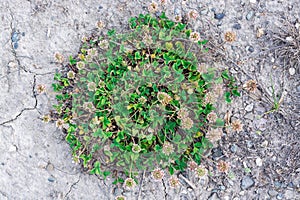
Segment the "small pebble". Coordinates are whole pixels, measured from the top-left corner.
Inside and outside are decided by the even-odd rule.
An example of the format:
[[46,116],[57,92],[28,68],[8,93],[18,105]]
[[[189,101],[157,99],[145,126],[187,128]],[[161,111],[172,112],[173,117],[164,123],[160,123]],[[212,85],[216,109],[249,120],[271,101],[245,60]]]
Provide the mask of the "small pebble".
[[48,180],[50,182],[54,182],[56,180],[52,177],[49,177]]
[[233,28],[239,30],[241,29],[241,25],[238,23],[237,23],[233,25]]
[[180,9],[179,8],[175,8],[174,10],[174,14],[177,15],[181,14],[180,13]]
[[208,9],[204,9],[200,11],[200,14],[203,15],[207,15],[209,11]]
[[158,17],[161,15],[161,12],[155,12],[155,16]]
[[261,165],[262,167],[262,160],[259,156],[256,160],[256,165],[260,167]]
[[214,18],[218,20],[220,20],[224,18],[225,16],[225,14],[223,13],[218,13],[214,15]]
[[13,45],[13,48],[16,49],[17,49],[19,45],[18,44],[16,41]]
[[253,179],[249,176],[246,176],[242,179],[241,184],[241,189],[244,190],[248,189],[253,186],[254,186],[255,183]]
[[278,181],[276,181],[275,180],[274,185],[276,188],[280,188],[282,184]]
[[290,69],[289,67],[289,74],[293,76],[293,74],[294,76],[296,72],[295,68],[291,67]]
[[276,198],[279,200],[283,199],[283,195],[284,194],[280,193],[278,194],[277,194]]
[[249,11],[247,15],[246,14],[246,18],[248,21],[252,19],[254,15],[254,11]]
[[246,141],[248,149],[249,147],[250,149],[253,145],[252,141],[248,141],[250,140]]
[[217,158],[222,156],[223,154],[222,150],[220,149],[222,148],[216,148],[212,149],[213,152],[213,155],[212,153],[213,158]]
[[293,182],[290,182],[288,185],[288,187],[293,188],[294,186]]
[[247,112],[251,112],[253,110],[254,104],[252,103],[248,105],[245,107],[245,109]]
[[277,192],[278,191],[273,190],[269,190],[268,193],[271,197],[276,196]]
[[12,42],[17,42],[19,38],[18,37],[18,33],[17,32],[13,32],[12,36],[11,37]]
[[221,185],[219,187],[220,190],[225,190],[227,188],[225,186]]
[[25,36],[25,32],[22,32],[22,36],[24,37]]
[[252,53],[253,51],[254,53],[254,48],[251,46],[247,46],[246,49],[247,50]]
[[256,0],[250,0],[250,3],[255,4],[256,2]]
[[237,146],[233,144],[233,146],[232,144],[230,148],[231,152],[235,153],[237,150]]

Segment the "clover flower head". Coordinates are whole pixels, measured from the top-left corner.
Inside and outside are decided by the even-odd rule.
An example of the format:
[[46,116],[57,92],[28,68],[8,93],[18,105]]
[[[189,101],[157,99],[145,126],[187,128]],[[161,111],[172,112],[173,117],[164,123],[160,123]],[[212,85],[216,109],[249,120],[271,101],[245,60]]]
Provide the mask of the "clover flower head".
[[141,147],[137,144],[133,144],[132,148],[132,152],[135,153],[139,153],[141,151]]
[[169,181],[170,187],[175,188],[179,186],[179,179],[177,177],[173,176],[172,175],[169,179]]
[[93,57],[95,57],[99,54],[98,53],[96,48],[92,48],[87,50],[87,54]]
[[81,61],[80,61],[76,63],[76,67],[80,70],[84,68],[85,67],[85,63]]
[[151,175],[152,177],[155,181],[159,181],[163,179],[164,175],[165,175],[163,170],[159,169],[156,169],[152,171]]
[[217,167],[218,171],[226,173],[229,171],[229,164],[226,162],[222,160],[221,160],[217,163]]
[[192,32],[190,35],[190,40],[194,42],[198,42],[200,39],[200,34],[197,32]]
[[211,103],[211,104],[215,103],[217,96],[216,98],[216,94],[210,91],[211,92],[208,92],[205,96],[204,100],[204,104],[206,104]]
[[195,161],[191,160],[193,161],[189,161],[187,164],[187,168],[192,171],[194,171],[198,166],[198,165]]
[[40,95],[41,94],[46,92],[46,86],[41,84],[37,86],[37,91]]
[[56,127],[60,129],[63,128],[64,122],[65,124],[64,120],[60,119],[59,118],[56,122]]
[[189,10],[188,17],[189,19],[196,20],[199,15],[197,11],[193,10],[191,10],[190,12]]
[[181,120],[181,127],[184,129],[191,129],[192,128],[194,123],[192,119],[188,117],[184,118]]
[[162,151],[165,155],[169,155],[174,152],[174,148],[172,144],[168,142],[166,142],[163,144],[163,148]]
[[170,103],[171,100],[172,102],[172,97],[166,93],[164,92],[159,92],[158,91],[157,96],[158,101],[164,105],[166,105]]
[[257,82],[254,80],[250,80],[246,82],[243,86],[243,88],[249,92],[254,92],[257,88]]
[[134,188],[136,185],[136,184],[135,180],[131,178],[127,178],[127,180],[126,178],[124,182],[124,186],[126,189],[130,189],[129,190]]
[[205,137],[210,141],[212,142],[216,142],[216,141],[220,140],[223,134],[222,130],[219,128],[215,129],[211,129],[207,132]]
[[67,74],[67,78],[70,79],[74,79],[75,77],[75,73],[73,71],[69,71]]
[[194,170],[197,177],[200,178],[201,178],[207,175],[207,171],[208,172],[206,168],[202,166],[199,166]]
[[189,114],[187,110],[188,109],[182,108],[177,112],[177,115],[180,120],[181,119],[187,118]]
[[158,9],[158,4],[154,2],[150,3],[150,5],[148,7],[149,12],[153,13],[157,11]]
[[229,42],[233,42],[236,41],[236,34],[234,32],[230,31],[229,31],[225,33],[224,36],[225,41]]
[[108,49],[109,45],[109,44],[108,40],[103,40],[99,42],[98,46],[102,49]]
[[63,63],[64,59],[63,55],[57,52],[54,54],[55,61],[59,63]]
[[239,132],[243,130],[243,125],[240,120],[236,120],[232,122],[231,125],[232,130],[235,130],[233,131]]
[[98,88],[97,87],[96,83],[92,82],[89,82],[87,86],[89,91],[94,91]]
[[42,118],[44,123],[47,123],[51,121],[51,119],[50,115],[44,115]]
[[102,30],[105,26],[104,22],[100,20],[100,22],[99,20],[96,24],[96,27],[101,30],[101,28]]
[[207,117],[208,121],[212,123],[216,122],[217,116],[218,115],[214,112],[212,112],[208,114]]
[[181,22],[182,19],[180,15],[176,15],[174,18],[175,22]]

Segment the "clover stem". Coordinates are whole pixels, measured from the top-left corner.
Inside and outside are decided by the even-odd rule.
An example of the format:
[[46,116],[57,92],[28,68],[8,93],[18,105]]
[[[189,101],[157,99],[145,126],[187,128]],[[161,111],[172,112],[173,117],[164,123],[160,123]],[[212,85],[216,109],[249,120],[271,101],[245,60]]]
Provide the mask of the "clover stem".
[[188,49],[186,55],[185,53],[184,59],[185,59],[188,53],[193,45],[193,44],[192,42]]

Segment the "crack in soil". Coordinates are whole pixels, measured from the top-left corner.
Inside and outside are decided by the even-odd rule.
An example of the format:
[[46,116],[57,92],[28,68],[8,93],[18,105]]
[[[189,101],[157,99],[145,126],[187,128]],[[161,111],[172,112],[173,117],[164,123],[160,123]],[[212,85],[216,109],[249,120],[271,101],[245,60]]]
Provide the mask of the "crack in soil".
[[164,192],[164,199],[167,199],[167,194],[165,181],[162,179],[162,184],[164,188],[163,190]]
[[77,185],[81,179],[81,175],[80,175],[77,181],[73,183],[70,187],[68,191],[64,197],[64,198],[68,198],[67,197],[71,192],[73,188],[73,187]]
[[33,80],[32,93],[35,100],[35,103],[33,107],[25,108],[21,110],[19,114],[18,114],[13,118],[6,121],[0,123],[0,125],[4,125],[8,123],[12,122],[18,119],[23,113],[24,112],[26,111],[37,110],[37,111],[40,115],[41,113],[36,109],[38,104],[37,96],[35,91],[36,81],[36,75],[34,75],[33,78]]

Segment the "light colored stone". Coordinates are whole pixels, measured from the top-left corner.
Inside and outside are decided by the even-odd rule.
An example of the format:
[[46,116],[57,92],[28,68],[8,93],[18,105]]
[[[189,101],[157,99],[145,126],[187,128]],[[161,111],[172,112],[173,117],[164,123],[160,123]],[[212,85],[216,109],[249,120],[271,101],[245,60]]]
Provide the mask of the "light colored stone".
[[290,68],[289,69],[289,74],[293,76],[294,74],[295,76],[296,70],[296,69],[292,67]]
[[260,167],[260,165],[261,167],[263,163],[261,158],[259,156],[256,160],[256,165]]

